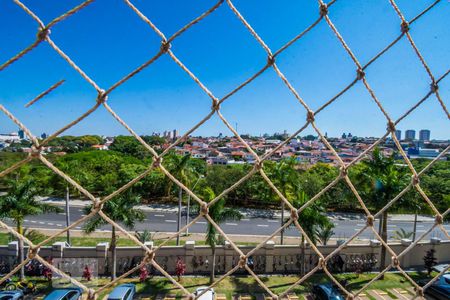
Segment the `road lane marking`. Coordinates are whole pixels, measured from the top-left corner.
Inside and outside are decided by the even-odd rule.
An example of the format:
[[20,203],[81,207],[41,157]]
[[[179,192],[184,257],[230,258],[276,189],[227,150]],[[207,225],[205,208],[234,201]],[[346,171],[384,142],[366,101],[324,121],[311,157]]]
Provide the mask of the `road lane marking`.
[[165,222],[169,222],[174,223],[178,221],[174,220],[165,220]]
[[33,220],[30,222],[35,223],[37,222]]
[[241,219],[241,221],[250,221],[250,219]]
[[56,226],[62,227],[64,225],[60,224],[56,224]]
[[367,224],[356,224],[356,226],[361,226],[362,227],[366,225]]
[[153,216],[158,217],[165,217],[165,215],[156,214]]
[[236,226],[239,224],[233,223],[225,223],[225,225],[232,226]]
[[43,222],[39,222],[39,224],[46,224]]
[[206,222],[198,221],[200,222],[196,222],[196,224],[207,224],[207,222]]
[[269,222],[274,223],[278,223],[282,221],[274,220],[266,220]]
[[270,225],[259,224],[256,226],[263,227],[267,227]]
[[49,225],[54,225],[54,223],[46,223]]

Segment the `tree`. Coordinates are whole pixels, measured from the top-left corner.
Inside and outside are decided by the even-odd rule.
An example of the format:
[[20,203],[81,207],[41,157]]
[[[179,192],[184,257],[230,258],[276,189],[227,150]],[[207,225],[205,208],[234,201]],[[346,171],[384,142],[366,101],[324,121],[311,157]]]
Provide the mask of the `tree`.
[[[183,156],[179,156],[174,154],[170,156],[169,165],[168,163],[169,172],[182,183],[185,185],[188,185],[189,178],[189,174],[192,170],[189,164],[191,158],[190,154]],[[177,231],[179,231],[181,227],[181,211],[183,192],[182,188],[178,186],[178,210],[177,227]],[[171,187],[172,189],[173,184],[172,180],[168,179],[168,195],[170,198]],[[180,237],[181,236],[177,235],[176,242],[178,246],[180,243]]]
[[[369,204],[378,211],[380,210],[402,190],[406,184],[407,179],[406,173],[403,167],[396,164],[394,154],[388,157],[383,155],[379,148],[375,148],[370,159],[362,163],[363,167],[361,176],[366,183],[365,196],[369,201]],[[387,233],[388,211],[386,208],[380,216],[380,224],[379,233],[383,241],[387,242]],[[386,253],[387,249],[382,245],[380,257],[380,271],[385,268]],[[384,280],[384,275],[379,278]]]
[[[220,199],[209,208],[209,215],[213,221],[217,224],[219,224],[229,220],[239,220],[243,217],[241,213],[235,209],[225,207],[225,199]],[[212,255],[210,278],[211,284],[214,280],[215,276],[216,245],[219,243],[220,237],[216,228],[208,221],[206,232],[206,243],[211,247]],[[203,191],[203,199],[208,202],[215,198],[215,193],[210,187],[206,187]]]
[[[285,159],[271,166],[268,171],[268,175],[282,194],[289,200],[289,193],[291,193],[295,190],[296,184],[298,178],[298,174],[295,168],[296,162],[295,158],[288,158],[290,159]],[[281,227],[285,223],[284,219],[285,203],[286,202],[282,201],[281,206]],[[283,244],[284,240],[284,228],[280,233],[280,244]]]
[[[129,229],[134,228],[136,222],[145,220],[145,215],[141,210],[133,208],[135,205],[139,205],[141,200],[140,196],[133,194],[129,191],[128,191],[105,202],[102,210],[108,217],[114,221],[122,224]],[[112,259],[111,279],[114,280],[116,277],[116,267],[117,263],[116,254],[117,239],[116,232],[116,228],[112,225],[111,241],[110,248]],[[89,234],[93,232],[101,226],[109,224],[97,214],[87,221],[84,226],[84,231]],[[92,209],[92,205],[84,207],[85,214],[89,214]]]
[[[33,186],[33,182],[30,180],[22,181],[14,180],[10,182],[10,187],[6,195],[0,197],[0,218],[11,218],[16,225],[17,232],[22,235],[24,234],[23,222],[26,217],[32,215],[38,215],[53,212],[61,212],[61,208],[41,202],[37,200],[38,190]],[[22,263],[24,259],[24,245],[22,239],[18,239],[18,249],[19,263]],[[24,279],[24,268],[22,267],[20,271],[20,278]]]
[[328,223],[318,225],[315,229],[315,234],[317,238],[321,243],[322,245],[326,246],[330,238],[335,234],[333,230],[333,229],[335,226],[332,222],[328,222]]
[[145,230],[141,232],[135,231],[135,236],[140,242],[145,243],[145,242],[154,240],[155,237],[158,232],[156,231],[153,233],[150,231],[146,229]]
[[[324,213],[324,209],[319,202],[314,202],[306,207],[299,215],[298,222],[312,243],[316,244],[317,240],[316,229],[318,227],[323,227],[327,226],[331,223],[327,217]],[[296,193],[294,198],[292,200],[294,208],[299,208],[305,204],[309,199],[305,192],[299,187],[297,187]],[[302,263],[300,272],[302,275],[305,274],[305,254],[306,246],[305,242],[305,237],[302,233],[301,242],[301,258]]]
[[393,237],[398,240],[406,239],[410,239],[413,236],[414,232],[407,232],[405,229],[401,228],[398,230],[396,230]]
[[431,249],[427,251],[425,256],[423,257],[424,263],[424,265],[427,271],[429,277],[430,276],[434,266],[437,264],[437,260],[435,256],[435,249]]

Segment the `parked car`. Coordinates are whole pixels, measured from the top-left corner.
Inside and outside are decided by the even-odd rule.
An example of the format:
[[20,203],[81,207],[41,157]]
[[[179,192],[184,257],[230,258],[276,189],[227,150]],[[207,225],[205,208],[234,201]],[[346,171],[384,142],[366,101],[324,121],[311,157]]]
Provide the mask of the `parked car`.
[[45,300],[80,300],[82,295],[82,289],[77,287],[72,287],[74,288],[66,288],[56,289],[54,290],[43,299]]
[[118,286],[109,294],[108,299],[109,300],[130,300],[134,299],[134,295],[136,294],[136,288],[135,284],[123,284]]
[[[434,282],[424,291],[426,295],[429,295],[439,300],[446,300],[450,299],[450,272],[449,272],[447,273],[446,273],[441,276]],[[429,282],[429,280],[421,280],[417,283],[422,286]]]
[[0,300],[22,300],[24,299],[24,295],[23,291],[19,290],[13,290],[11,291],[1,291],[0,294]]
[[340,292],[338,288],[334,285],[330,283],[326,284],[314,285],[311,292],[312,292],[312,296],[314,299],[321,300],[343,300],[345,299]]
[[206,287],[204,286],[205,287],[201,287],[197,288],[195,292],[194,293],[196,296],[201,294],[204,290],[208,290],[197,299],[199,300],[214,300],[215,298],[215,294],[214,289]]

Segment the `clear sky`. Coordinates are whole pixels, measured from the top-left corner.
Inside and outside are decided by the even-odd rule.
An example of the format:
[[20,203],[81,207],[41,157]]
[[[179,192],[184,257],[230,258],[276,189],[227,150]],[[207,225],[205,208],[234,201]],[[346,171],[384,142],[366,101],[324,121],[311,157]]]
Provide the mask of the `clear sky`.
[[[105,89],[157,53],[160,46],[160,38],[121,0],[98,0],[54,27],[50,37],[92,78]],[[97,92],[47,44],[43,43],[23,58],[0,73],[0,102],[26,124],[34,134],[51,133],[78,116],[94,104]],[[197,85],[166,55],[112,93],[108,103],[139,135],[176,128],[182,133],[193,126],[210,111],[211,101]],[[219,99],[266,64],[266,54],[225,3],[221,7],[175,40],[171,46],[175,54]],[[316,109],[353,80],[356,68],[324,20],[278,57],[277,65],[312,109]],[[287,131],[292,132],[303,125],[305,118],[304,109],[270,68],[261,76],[222,104],[222,114],[242,133],[259,134]],[[400,32],[399,19],[387,0],[338,0],[330,9],[329,15],[359,60],[363,64],[394,39]],[[405,37],[366,71],[367,78],[380,100],[394,120],[428,92],[430,80]],[[289,1],[235,0],[234,4],[272,50],[276,50],[318,18],[317,2],[312,0]],[[348,92],[316,117],[317,125],[330,136],[341,135],[344,131],[360,136],[381,136],[386,128],[386,121],[360,82]],[[412,25],[411,34],[436,77],[442,75],[450,66],[450,3],[444,0]],[[135,4],[167,37],[213,5],[215,1],[133,0]],[[38,25],[11,0],[1,0],[0,5],[0,63],[4,62],[34,41]],[[449,121],[433,95],[418,109],[397,126],[400,130],[430,128],[432,138],[449,139]],[[92,134],[109,135],[126,134],[125,129],[102,108],[64,134]],[[82,1],[66,0],[21,0],[46,23]],[[397,0],[397,4],[409,20],[434,1]],[[193,135],[231,134],[215,115],[211,120],[196,131]],[[60,88],[29,108],[23,108],[26,103],[60,79],[67,80]],[[440,92],[446,104],[450,107],[450,75],[440,83]],[[0,132],[17,131],[17,126],[0,114]]]

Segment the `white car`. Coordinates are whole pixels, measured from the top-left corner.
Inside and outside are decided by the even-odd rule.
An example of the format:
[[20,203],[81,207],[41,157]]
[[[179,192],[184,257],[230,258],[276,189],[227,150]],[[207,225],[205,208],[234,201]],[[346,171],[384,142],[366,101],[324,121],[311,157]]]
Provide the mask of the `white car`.
[[204,290],[208,290],[206,292],[202,294],[199,298],[196,299],[201,300],[214,300],[215,298],[215,293],[213,288],[208,289],[208,287],[204,286],[205,287],[200,287],[196,289],[195,293],[194,293],[196,296],[201,294]]

